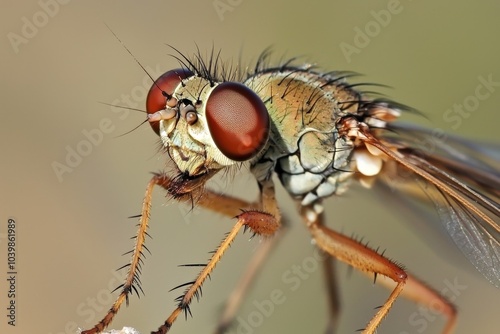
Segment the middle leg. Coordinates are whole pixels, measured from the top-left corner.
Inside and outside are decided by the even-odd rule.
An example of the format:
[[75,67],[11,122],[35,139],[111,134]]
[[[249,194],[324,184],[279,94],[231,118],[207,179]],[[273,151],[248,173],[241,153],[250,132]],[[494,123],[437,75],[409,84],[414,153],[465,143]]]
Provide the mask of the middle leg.
[[[242,212],[241,207],[249,207],[250,203],[231,197],[220,195],[210,191],[201,193],[196,197],[196,203],[201,205],[214,211],[229,215],[233,213],[238,209],[237,222],[216,249],[208,263],[203,268],[194,281],[176,287],[188,286],[183,295],[177,298],[178,304],[176,308],[162,325],[154,334],[164,334],[168,332],[181,312],[190,313],[190,304],[193,298],[199,296],[199,290],[206,279],[211,273],[242,227],[246,230],[248,227],[255,235],[261,235],[265,237],[274,236],[281,226],[281,216],[276,203],[274,192],[274,186],[271,180],[260,183],[261,197],[257,209],[253,208]],[[195,200],[190,193],[185,195],[176,197],[177,200],[186,202]],[[165,178],[164,182],[159,184],[169,191],[171,179]],[[258,268],[263,260],[257,260]]]
[[[232,323],[239,308],[244,300],[245,296],[268,257],[270,253],[281,239],[286,230],[286,226],[283,226],[276,234],[269,238],[264,239],[248,264],[232,292],[227,299],[215,330],[215,334],[222,334],[229,328]],[[203,208],[232,218],[241,214],[242,210],[263,210],[262,206],[260,202],[250,202],[231,196],[214,192],[206,188],[203,192],[194,198],[190,196],[185,196],[178,198],[179,201],[184,202],[188,205],[194,201]],[[172,180],[165,176],[160,184],[164,189],[168,191]],[[268,194],[267,197],[260,198],[262,200],[267,198],[267,202],[272,201],[274,196]],[[268,209],[277,210],[277,208],[271,204],[267,204]],[[273,189],[272,184],[264,188]]]

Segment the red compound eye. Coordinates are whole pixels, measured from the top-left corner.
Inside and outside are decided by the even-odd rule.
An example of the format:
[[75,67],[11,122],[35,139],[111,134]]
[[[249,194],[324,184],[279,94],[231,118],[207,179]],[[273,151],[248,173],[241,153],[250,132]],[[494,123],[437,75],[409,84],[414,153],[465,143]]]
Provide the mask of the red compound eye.
[[[167,99],[172,96],[173,92],[183,79],[185,79],[193,75],[193,73],[186,69],[176,69],[163,73],[151,87],[148,93],[146,101],[146,110],[148,114],[152,114],[158,111],[166,108]],[[159,122],[150,123],[150,124],[154,131],[159,134]]]
[[269,134],[270,122],[268,112],[262,100],[250,89],[242,84],[233,82],[225,82],[218,85],[211,93],[206,103],[206,116],[209,129],[213,139],[219,150],[227,157],[236,161],[242,161],[250,159],[258,153],[266,143]]

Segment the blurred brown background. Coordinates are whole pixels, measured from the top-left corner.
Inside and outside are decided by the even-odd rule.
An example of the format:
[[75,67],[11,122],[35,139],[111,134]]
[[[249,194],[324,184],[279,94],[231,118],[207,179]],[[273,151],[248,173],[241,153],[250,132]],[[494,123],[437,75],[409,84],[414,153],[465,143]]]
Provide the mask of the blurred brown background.
[[[396,100],[424,111],[430,119],[417,122],[473,138],[498,142],[500,93],[497,87],[458,125],[442,118],[446,110],[474,95],[480,76],[500,82],[499,3],[491,1],[473,3],[466,1],[372,1],[368,2],[226,1],[92,1],[63,3],[48,1],[2,2],[1,19],[1,149],[0,224],[1,311],[0,333],[72,334],[74,323],[87,328],[101,318],[112,302],[106,288],[119,285],[113,270],[129,261],[120,255],[130,249],[136,221],[125,217],[138,214],[150,172],[162,169],[165,159],[156,153],[157,138],[147,125],[119,138],[143,120],[143,115],[116,113],[100,102],[127,104],[125,95],[142,109],[144,74],[104,25],[109,25],[144,66],[165,71],[178,65],[166,44],[171,44],[187,54],[199,49],[221,48],[225,58],[252,60],[266,47],[272,45],[279,55],[304,55],[306,60],[330,70],[353,70],[367,75],[360,80],[388,84],[394,89],[378,89]],[[363,236],[375,247],[387,248],[386,254],[402,263],[440,291],[455,281],[463,287],[446,295],[454,298],[461,312],[457,333],[498,333],[500,291],[484,280],[439,231],[414,228],[421,221],[387,198],[380,200],[372,192],[355,189],[345,196],[327,201],[330,224],[346,233]],[[198,269],[180,268],[178,264],[203,262],[232,224],[230,220],[198,210],[190,215],[187,209],[165,201],[161,191],[156,191],[148,247],[151,251],[141,276],[146,297],[132,297],[131,305],[119,313],[112,327],[133,326],[145,333],[157,328],[173,309],[178,292],[168,292],[172,287],[193,279]],[[313,254],[308,235],[301,224],[287,195],[280,191],[281,204],[293,227],[273,255],[239,315],[245,320],[255,310],[254,301],[266,300],[274,289],[282,290],[286,299],[253,333],[322,333],[326,320],[326,307],[321,270],[313,270],[295,292],[281,277],[295,265],[301,265]],[[203,300],[192,304],[193,319],[179,319],[171,333],[208,333],[213,329],[218,311],[259,241],[241,234],[203,289]],[[345,266],[340,266],[342,313],[338,333],[352,333],[364,325],[389,294],[356,272],[349,276]],[[17,327],[6,326],[5,253],[6,218],[15,217],[18,224],[18,272]],[[400,299],[380,329],[381,333],[441,333],[443,319],[423,316],[414,304]],[[112,129],[88,149],[90,153],[59,179],[53,169],[53,162],[65,164],[66,154],[87,139],[84,133],[94,133],[104,118]],[[250,175],[215,185],[233,193],[247,193],[250,199],[257,193]],[[356,47],[358,52],[346,57],[340,46]],[[362,42],[356,35],[367,29],[371,35]],[[430,212],[428,216],[437,225],[437,217]]]

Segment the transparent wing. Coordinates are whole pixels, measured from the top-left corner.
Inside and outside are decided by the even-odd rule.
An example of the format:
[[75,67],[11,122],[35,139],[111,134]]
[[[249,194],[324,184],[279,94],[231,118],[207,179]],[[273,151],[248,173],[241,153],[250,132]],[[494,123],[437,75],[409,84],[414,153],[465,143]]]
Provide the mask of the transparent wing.
[[[391,183],[397,178],[401,179],[403,174],[407,190],[416,195],[426,194],[434,202],[444,226],[456,244],[476,268],[494,285],[500,288],[500,206],[497,201],[500,190],[500,179],[498,170],[489,165],[486,161],[497,161],[495,154],[499,150],[479,150],[471,143],[464,140],[450,137],[445,140],[438,140],[427,131],[417,128],[413,129],[398,127],[399,131],[381,134],[376,137],[368,130],[364,130],[364,141],[376,147],[390,157],[384,181]],[[432,141],[433,146],[421,147],[422,140]],[[473,151],[466,155],[462,152]],[[424,191],[415,191],[416,187]]]
[[457,245],[468,259],[476,268],[480,272],[496,287],[500,288],[500,235],[499,231],[473,212],[458,202],[452,197],[440,191],[438,192],[426,192],[434,203],[441,218],[441,221]]
[[393,137],[391,141],[403,142],[414,150],[418,150],[420,156],[424,157],[435,166],[454,174],[458,176],[463,182],[467,182],[475,187],[479,187],[482,191],[493,195],[497,200],[500,195],[500,144],[474,142],[460,137],[447,134],[441,131],[432,130],[411,124],[399,122],[390,124],[389,129],[395,132],[399,138],[397,139]]

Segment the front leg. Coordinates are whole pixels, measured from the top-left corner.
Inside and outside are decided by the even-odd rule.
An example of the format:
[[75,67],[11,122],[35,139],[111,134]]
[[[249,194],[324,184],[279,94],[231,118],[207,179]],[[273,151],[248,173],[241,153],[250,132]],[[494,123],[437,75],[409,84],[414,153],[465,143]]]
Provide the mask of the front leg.
[[151,206],[151,199],[154,186],[160,184],[164,181],[164,177],[161,175],[155,175],[149,182],[146,191],[143,202],[138,229],[135,238],[135,242],[130,263],[123,267],[128,267],[127,275],[123,284],[116,289],[121,289],[120,294],[106,314],[103,319],[92,328],[88,330],[84,330],[81,334],[94,334],[102,332],[111,322],[125,300],[128,303],[129,294],[134,291],[138,294],[138,289],[142,291],[140,285],[140,281],[138,277],[142,261],[143,251],[145,248],[144,243],[146,238]]

